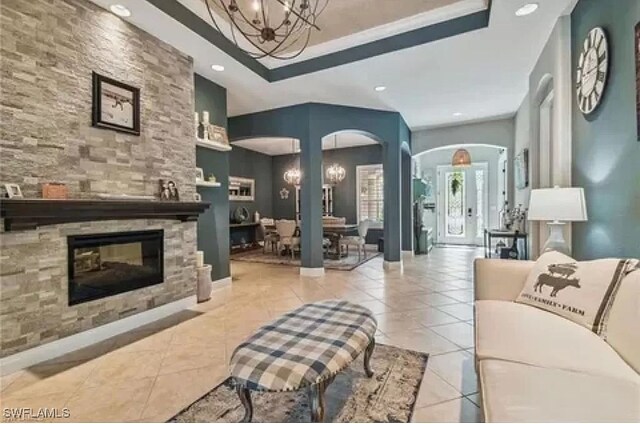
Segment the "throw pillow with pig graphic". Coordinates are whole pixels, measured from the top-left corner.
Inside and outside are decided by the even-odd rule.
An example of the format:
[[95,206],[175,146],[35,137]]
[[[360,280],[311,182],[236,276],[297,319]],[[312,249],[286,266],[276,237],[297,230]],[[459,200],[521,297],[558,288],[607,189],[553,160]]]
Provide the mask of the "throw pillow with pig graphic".
[[524,287],[516,301],[557,314],[585,327],[606,339],[606,325],[608,314],[618,289],[624,282],[624,277],[638,266],[638,259],[602,259],[591,261],[578,262],[570,257],[558,252],[547,252],[540,256],[529,275]]

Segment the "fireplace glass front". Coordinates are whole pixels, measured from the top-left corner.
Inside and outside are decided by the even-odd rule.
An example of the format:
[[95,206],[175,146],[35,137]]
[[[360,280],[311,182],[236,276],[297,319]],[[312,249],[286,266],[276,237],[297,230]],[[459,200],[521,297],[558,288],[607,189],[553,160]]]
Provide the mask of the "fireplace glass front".
[[164,282],[163,267],[163,230],[75,236],[68,237],[69,302],[72,305],[121,293]]

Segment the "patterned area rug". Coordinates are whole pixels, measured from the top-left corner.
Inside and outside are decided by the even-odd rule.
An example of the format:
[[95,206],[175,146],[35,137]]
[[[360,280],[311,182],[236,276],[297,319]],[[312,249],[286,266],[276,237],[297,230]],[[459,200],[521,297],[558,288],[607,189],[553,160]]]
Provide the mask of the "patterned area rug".
[[[327,389],[325,396],[325,422],[410,422],[416,399],[427,363],[428,355],[385,345],[377,345],[370,361],[375,374],[370,380],[364,373],[362,355],[346,370],[339,374]],[[169,422],[239,422],[244,414],[244,410],[231,384],[231,378],[227,380],[172,418]],[[310,422],[310,414],[306,391],[270,393],[252,392],[252,400],[254,408],[253,422]]]
[[[298,267],[302,266],[299,256],[292,260],[290,256],[278,256],[269,251],[264,254],[262,248],[231,254],[231,260],[260,263],[285,265]],[[356,249],[350,249],[348,256],[338,259],[333,259],[329,257],[324,257],[324,267],[327,269],[350,271],[372,259],[380,255],[376,246],[371,245],[367,247],[367,257],[361,256],[359,261]]]

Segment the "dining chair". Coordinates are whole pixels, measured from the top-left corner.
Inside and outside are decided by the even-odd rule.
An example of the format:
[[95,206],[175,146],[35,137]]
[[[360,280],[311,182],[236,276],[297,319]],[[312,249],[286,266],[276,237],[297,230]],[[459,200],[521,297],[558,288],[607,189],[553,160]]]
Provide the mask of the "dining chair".
[[358,261],[362,260],[361,259],[361,249],[365,259],[367,258],[366,245],[366,237],[370,224],[370,220],[362,220],[358,225],[358,236],[345,236],[340,240],[340,244],[346,248],[346,252],[348,257],[349,246],[355,246],[358,250]]
[[291,259],[295,258],[294,248],[300,246],[300,237],[295,237],[296,228],[297,226],[295,221],[291,220],[278,220],[275,224],[277,233],[279,237],[278,248],[278,252],[280,252],[281,245],[289,249],[291,253]]
[[266,253],[266,248],[269,244],[272,252],[276,252],[279,236],[276,230],[270,230],[265,227],[270,226],[274,226],[274,219],[270,218],[260,218],[260,224],[263,236],[263,253]]

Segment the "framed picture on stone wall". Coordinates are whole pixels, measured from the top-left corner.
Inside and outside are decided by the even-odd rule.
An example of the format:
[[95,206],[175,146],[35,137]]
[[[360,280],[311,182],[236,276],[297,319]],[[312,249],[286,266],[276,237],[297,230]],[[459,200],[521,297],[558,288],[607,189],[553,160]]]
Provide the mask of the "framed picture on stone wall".
[[640,142],[640,21],[635,28],[635,46],[636,68],[636,80],[637,102],[637,137]]
[[137,135],[140,135],[140,90],[137,88],[102,75],[93,72],[92,125],[96,127],[105,128]]

